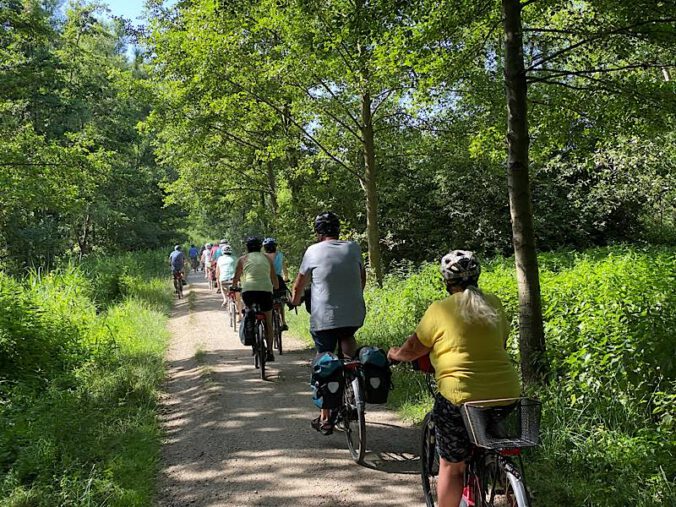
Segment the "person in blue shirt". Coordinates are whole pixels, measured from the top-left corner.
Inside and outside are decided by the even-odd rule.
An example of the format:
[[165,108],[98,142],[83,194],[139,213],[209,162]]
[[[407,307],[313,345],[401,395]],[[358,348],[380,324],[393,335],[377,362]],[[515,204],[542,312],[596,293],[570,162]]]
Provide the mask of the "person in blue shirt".
[[192,267],[194,272],[197,272],[197,267],[198,269],[199,263],[198,256],[199,252],[197,248],[194,244],[191,244],[188,254],[191,264]]
[[174,278],[178,273],[182,273],[184,267],[185,261],[185,257],[181,250],[181,245],[176,245],[171,253],[169,257],[169,262]]
[[[274,297],[285,298],[287,294],[287,289],[288,273],[283,253],[278,250],[276,241],[273,237],[264,238],[263,245],[265,253],[273,264],[277,278],[278,276],[279,289],[275,291]],[[284,304],[281,307],[281,319],[282,321],[281,330],[284,331],[288,330],[288,326],[286,322]]]

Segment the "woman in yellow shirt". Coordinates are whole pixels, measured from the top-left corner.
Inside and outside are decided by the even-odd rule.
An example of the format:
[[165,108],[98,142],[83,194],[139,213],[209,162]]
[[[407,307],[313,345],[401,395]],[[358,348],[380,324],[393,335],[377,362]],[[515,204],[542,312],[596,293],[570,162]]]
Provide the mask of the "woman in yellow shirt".
[[459,408],[464,402],[493,399],[516,398],[521,393],[517,374],[504,347],[510,330],[501,304],[497,296],[483,293],[478,287],[480,265],[474,253],[455,249],[441,259],[441,270],[449,296],[430,305],[414,332],[401,347],[392,347],[387,356],[395,361],[411,361],[429,353],[439,390],[432,413],[435,426],[437,447],[440,457],[439,477],[437,487],[439,507],[457,507],[461,501],[465,461],[469,456],[471,445]]

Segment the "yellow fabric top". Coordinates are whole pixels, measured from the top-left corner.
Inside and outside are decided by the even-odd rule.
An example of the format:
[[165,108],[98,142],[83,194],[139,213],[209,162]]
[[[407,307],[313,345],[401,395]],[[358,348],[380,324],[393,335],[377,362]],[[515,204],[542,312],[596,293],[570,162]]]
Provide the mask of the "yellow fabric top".
[[265,254],[258,252],[247,253],[244,259],[241,281],[242,292],[254,291],[273,292],[273,285],[271,279],[271,262]]
[[416,330],[416,335],[422,344],[432,349],[430,356],[431,362],[434,367],[437,384],[440,393],[453,404],[460,404],[470,401],[505,398],[515,398],[520,396],[520,386],[517,374],[504,347],[505,341],[509,333],[509,327],[501,304],[498,298],[491,294],[486,294],[487,301],[498,311],[498,324],[494,326],[483,323],[467,322],[458,314],[457,302],[463,293],[456,293],[442,300],[432,303],[425,313]]

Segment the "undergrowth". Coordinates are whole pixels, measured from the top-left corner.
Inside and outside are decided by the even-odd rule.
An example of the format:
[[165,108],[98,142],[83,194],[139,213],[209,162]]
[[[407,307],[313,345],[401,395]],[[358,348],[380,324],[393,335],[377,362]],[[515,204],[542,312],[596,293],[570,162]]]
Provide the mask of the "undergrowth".
[[163,353],[168,336],[165,329],[166,317],[172,301],[163,253],[136,253],[89,260],[79,267],[69,266],[45,275],[34,273],[26,280],[17,280],[0,273],[0,505],[6,507],[110,505],[115,506],[145,506],[151,504],[158,458],[160,437],[156,416],[156,389],[163,376]]
[[[553,370],[548,385],[532,393],[543,401],[541,446],[527,455],[527,473],[537,506],[574,506],[676,505],[674,441],[674,418],[675,384],[674,331],[676,327],[676,251],[666,248],[609,247],[580,252],[547,253],[540,256],[542,296],[548,357]],[[437,266],[429,264],[414,272],[387,277],[382,288],[369,287],[366,292],[367,319],[357,336],[358,342],[386,348],[403,343],[432,301],[446,297]],[[518,364],[517,295],[513,258],[485,261],[480,282],[482,289],[499,295],[513,324],[508,348]],[[420,421],[431,405],[420,375],[397,366],[390,403],[411,420]],[[291,332],[310,341],[307,313],[303,310],[289,318]]]

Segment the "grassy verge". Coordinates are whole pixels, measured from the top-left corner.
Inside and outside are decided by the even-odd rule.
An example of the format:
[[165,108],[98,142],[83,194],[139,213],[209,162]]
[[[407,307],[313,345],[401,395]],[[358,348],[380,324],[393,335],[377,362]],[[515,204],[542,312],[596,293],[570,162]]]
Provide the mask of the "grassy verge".
[[72,267],[44,276],[20,282],[0,274],[0,308],[10,310],[0,317],[0,497],[2,507],[73,505],[145,506],[151,504],[159,454],[160,436],[156,415],[157,388],[163,377],[163,355],[168,336],[165,325],[172,299],[168,279],[162,268],[164,255],[150,253],[107,258],[102,262],[90,261],[81,267]]
[[[542,255],[540,259],[542,291],[548,354],[552,368],[550,383],[533,394],[543,400],[541,447],[527,454],[529,482],[539,506],[579,505],[612,506],[641,505],[676,505],[676,469],[674,433],[675,369],[673,339],[676,326],[676,250],[665,248],[645,248],[613,247],[580,252],[562,252]],[[382,289],[370,288],[366,291],[367,319],[357,338],[360,343],[387,347],[399,344],[411,333],[429,304],[445,295],[436,265],[428,265],[406,276],[388,277]],[[517,293],[512,259],[495,259],[485,263],[481,283],[483,289],[498,294],[511,318],[513,327],[509,347],[516,364],[518,360]],[[419,421],[431,404],[419,374],[397,368],[390,403],[408,419]],[[300,309],[298,316],[291,316],[289,321],[293,334],[309,339],[307,314]]]

